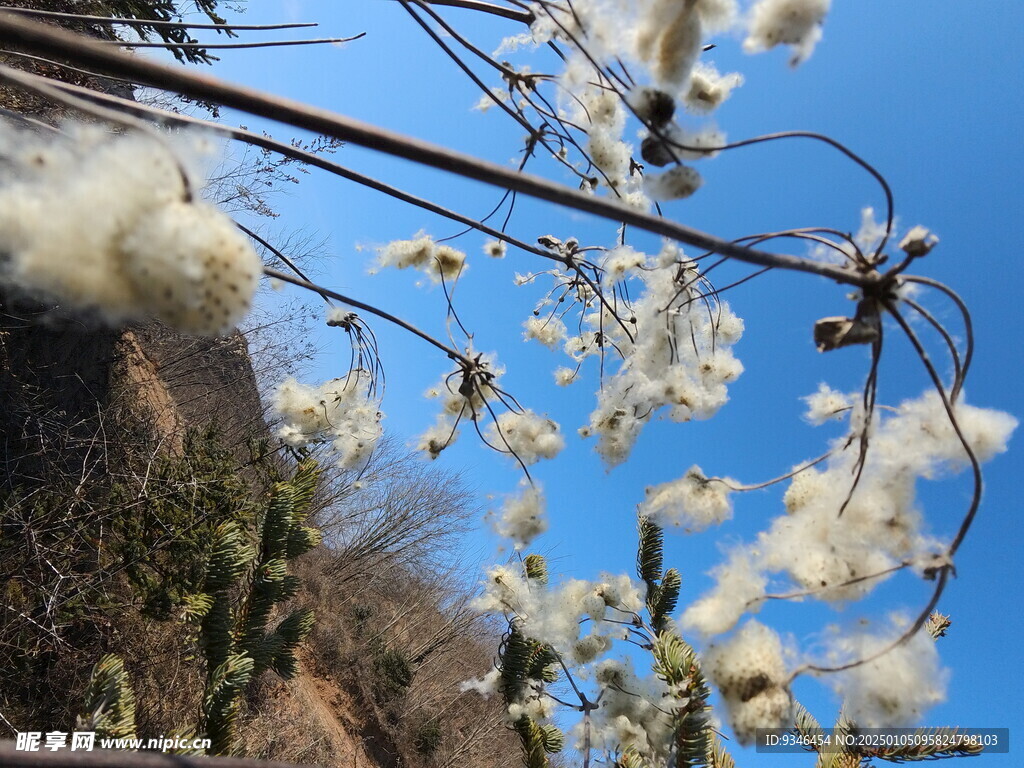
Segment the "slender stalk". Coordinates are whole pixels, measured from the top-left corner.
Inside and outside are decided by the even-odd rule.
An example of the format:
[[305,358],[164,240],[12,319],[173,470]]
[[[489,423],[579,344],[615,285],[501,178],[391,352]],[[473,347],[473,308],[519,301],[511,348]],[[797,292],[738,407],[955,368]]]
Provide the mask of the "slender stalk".
[[[249,228],[236,221],[235,226],[253,240],[272,254],[280,261],[286,265],[296,276],[311,284],[313,283],[308,276],[286,255],[279,249],[274,246],[267,240]],[[322,293],[320,295],[324,299],[328,306],[333,307],[333,303],[329,297]]]
[[947,286],[930,278],[918,276],[904,276],[902,280],[931,287],[945,294],[957,307],[961,314],[963,320],[965,333],[965,351],[962,362],[962,368],[959,383],[953,387],[950,398],[954,402],[958,399],[962,383],[966,378],[973,358],[974,344],[973,322],[969,311],[965,302],[957,293]]
[[947,550],[950,558],[956,553],[966,536],[979,510],[983,491],[983,477],[980,464],[969,441],[963,432],[954,409],[954,403],[946,391],[940,376],[916,333],[892,301],[887,301],[884,306],[901,327],[927,371],[936,391],[940,398],[950,423],[967,456],[973,476],[973,490],[969,508],[954,539]]
[[717,482],[722,484],[734,492],[744,492],[763,489],[793,477],[798,474],[826,460],[833,454],[832,449],[818,457],[803,464],[789,472],[773,479],[755,484],[743,485],[731,483],[727,479],[715,477],[707,478],[707,482]]
[[514,111],[492,92],[468,66],[451,49],[430,26],[414,12],[407,0],[397,0],[417,23],[432,39],[435,43],[474,83],[481,91],[491,99],[494,104],[504,111],[525,130],[532,135],[538,135],[531,125],[523,118]]
[[478,0],[426,0],[432,5],[445,6],[472,10],[497,16],[529,25],[533,22],[534,18],[533,14],[526,11],[517,10]]
[[865,287],[878,282],[876,272],[862,273],[809,259],[746,248],[695,229],[632,209],[614,200],[588,195],[551,181],[515,170],[318,108],[178,68],[162,65],[42,24],[34,23],[0,12],[0,31],[9,41],[39,53],[60,57],[119,76],[126,76],[153,87],[174,91],[382,152],[505,189],[512,190],[650,232],[748,263],[816,274],[844,284]]
[[836,666],[823,666],[811,664],[804,664],[799,667],[790,675],[787,686],[800,675],[808,672],[817,673],[836,673],[864,665],[884,656],[893,650],[909,641],[924,625],[937,604],[946,587],[952,566],[944,566],[939,570],[937,584],[927,605],[917,618],[914,623],[895,640],[878,651],[860,659]]
[[956,402],[957,394],[962,387],[963,381],[962,362],[954,340],[951,335],[939,321],[925,308],[910,298],[904,297],[900,301],[914,310],[930,324],[945,342],[954,368],[953,381],[950,397],[951,404]]
[[113,40],[109,41],[100,41],[94,44],[134,48],[169,48],[193,50],[224,49],[241,49],[275,47],[320,44],[336,44],[350,42],[364,37],[366,32],[344,38],[329,38],[277,41],[268,41],[245,43],[229,43],[215,44],[192,42],[144,42]]
[[442,351],[451,359],[458,361],[467,366],[473,366],[473,362],[469,358],[443,343],[406,321],[385,311],[355,299],[333,291],[301,278],[278,271],[266,266],[263,271],[266,276],[275,279],[315,292],[323,297],[327,297],[378,316],[414,334]]
[[[68,64],[43,57],[4,48],[0,48],[0,54],[7,56],[13,56],[31,61],[39,62],[51,66],[59,67],[69,72],[75,72],[89,77],[112,82],[118,82],[130,85],[135,86],[134,82],[128,79],[114,76],[105,75],[101,75],[89,70],[72,66]],[[40,74],[40,78],[56,85],[60,85],[59,81],[43,78]]]
[[0,117],[2,117],[32,130],[44,130],[51,133],[60,133],[59,129],[41,121],[30,118],[8,109],[0,107]]
[[230,24],[194,23],[182,21],[160,20],[156,19],[150,20],[131,18],[119,18],[104,16],[70,13],[4,6],[0,6],[0,11],[20,14],[26,16],[86,22],[95,22],[137,27],[196,29],[228,31],[236,30],[247,31],[270,31],[287,29],[317,27],[319,23],[313,22],[281,23],[275,24]]
[[887,576],[912,566],[913,562],[903,562],[898,565],[873,573],[849,579],[839,583],[816,588],[791,592],[783,594],[767,593],[746,602],[745,607],[749,608],[768,600],[796,600],[821,594],[830,590],[834,590]]

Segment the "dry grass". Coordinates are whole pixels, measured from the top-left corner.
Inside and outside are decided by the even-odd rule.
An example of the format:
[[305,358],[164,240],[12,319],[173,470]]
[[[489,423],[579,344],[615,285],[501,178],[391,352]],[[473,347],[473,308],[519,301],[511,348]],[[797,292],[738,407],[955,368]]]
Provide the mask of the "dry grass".
[[[378,765],[472,766],[476,768],[504,768],[519,761],[519,746],[514,734],[503,725],[501,703],[460,689],[465,679],[481,676],[491,668],[493,649],[497,647],[497,632],[467,608],[465,590],[457,580],[423,579],[407,572],[376,583],[371,591],[339,590],[331,575],[337,555],[323,549],[308,556],[299,568],[306,590],[300,601],[317,611],[318,621],[309,640],[309,651],[320,674],[335,681],[361,707],[363,737],[377,744]],[[407,686],[400,685],[407,670],[412,674]]]

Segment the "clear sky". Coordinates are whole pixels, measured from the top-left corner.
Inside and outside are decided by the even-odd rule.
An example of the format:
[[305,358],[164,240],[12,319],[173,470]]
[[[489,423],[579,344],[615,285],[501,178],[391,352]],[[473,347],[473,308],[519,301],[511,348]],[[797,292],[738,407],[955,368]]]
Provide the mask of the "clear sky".
[[[1014,0],[920,3],[836,0],[817,51],[801,68],[790,70],[781,50],[751,58],[740,51],[739,37],[724,37],[709,57],[721,71],[740,70],[747,81],[717,113],[717,124],[734,140],[791,128],[818,131],[843,141],[881,170],[893,187],[901,225],[923,224],[939,234],[942,243],[916,270],[955,287],[972,309],[978,350],[966,390],[969,402],[1021,415],[1021,282],[1017,244],[1024,192],[1024,105],[1018,78],[1024,70],[1024,6]],[[538,543],[558,574],[591,579],[600,571],[633,572],[635,506],[647,485],[674,479],[696,462],[707,471],[755,483],[814,456],[834,430],[803,424],[801,398],[823,381],[843,390],[859,389],[868,365],[861,347],[819,355],[810,336],[815,319],[853,312],[844,290],[819,278],[772,274],[732,291],[726,296],[748,329],[735,351],[747,370],[731,390],[731,401],[712,421],[688,424],[650,423],[628,463],[608,473],[588,442],[574,438],[593,406],[594,375],[565,390],[554,386],[550,372],[565,361],[540,346],[522,344],[520,327],[539,295],[534,289],[512,287],[512,275],[540,267],[528,253],[493,262],[480,255],[484,237],[472,233],[456,244],[470,255],[470,269],[459,284],[456,305],[479,350],[496,350],[509,369],[504,382],[522,403],[560,420],[570,445],[556,461],[539,464],[535,473],[547,489],[552,528]],[[347,46],[224,52],[213,73],[501,162],[517,156],[523,132],[497,111],[471,112],[480,94],[395,3],[378,0],[259,0],[249,3],[247,22],[318,20],[322,35],[368,34]],[[957,573],[939,607],[955,621],[939,650],[952,671],[948,702],[931,710],[924,724],[1007,727],[1020,734],[1022,577],[1018,560],[1023,532],[1016,492],[1022,453],[1018,444],[987,466],[983,509],[957,561]],[[818,145],[794,141],[737,150],[701,164],[705,185],[694,198],[668,206],[667,214],[691,226],[725,236],[815,224],[855,231],[864,205],[882,206],[882,197],[862,171]],[[380,306],[444,337],[444,298],[439,289],[417,288],[410,273],[366,277],[374,246],[424,230],[438,237],[456,233],[458,226],[316,171],[274,204],[283,214],[270,231],[304,230],[325,237],[330,255],[317,269],[322,283]],[[399,437],[412,437],[434,422],[432,407],[420,394],[448,370],[446,360],[414,339],[375,321],[387,374],[386,427]],[[780,510],[778,493],[766,492],[737,499],[736,520],[699,537],[669,536],[666,561],[683,572],[683,605],[700,595],[711,583],[705,572],[720,559],[720,543],[748,539]],[[501,198],[498,191],[347,146],[334,156],[340,162],[476,217],[484,215]],[[759,618],[792,632],[801,647],[812,647],[823,623],[851,623],[864,613],[923,606],[929,588],[909,575],[895,580],[870,604],[835,613],[803,605],[770,606]],[[546,204],[520,202],[510,229],[528,241],[544,233],[610,245],[614,227]],[[511,491],[519,479],[510,461],[481,449],[464,428],[462,442],[439,460],[463,471],[481,494]],[[881,401],[894,404],[925,389],[925,373],[905,342],[893,342],[883,363]],[[949,535],[966,505],[970,486],[961,478],[922,487],[921,498],[934,532]],[[489,52],[516,25],[450,9],[446,14]],[[813,681],[799,681],[795,692],[826,726],[836,711],[830,693]],[[312,376],[320,380],[343,374],[348,354],[323,330],[327,349]],[[806,758],[758,756],[735,750],[740,765],[808,765]],[[466,546],[471,558],[493,558],[497,541],[483,531]],[[984,767],[1017,765],[1012,754],[981,757]],[[238,118],[285,140],[295,131]],[[955,323],[949,307],[937,305],[941,319]],[[743,273],[722,271],[719,284]],[[641,236],[637,246],[658,247]]]

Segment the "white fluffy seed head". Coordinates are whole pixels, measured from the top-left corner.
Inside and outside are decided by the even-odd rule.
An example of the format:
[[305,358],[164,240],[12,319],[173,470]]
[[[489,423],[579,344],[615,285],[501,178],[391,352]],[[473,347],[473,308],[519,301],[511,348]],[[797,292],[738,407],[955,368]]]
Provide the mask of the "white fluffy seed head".
[[383,432],[378,400],[371,395],[372,381],[367,371],[358,369],[349,373],[345,378],[329,380],[317,386],[307,386],[290,377],[281,383],[274,392],[273,407],[282,419],[276,435],[290,446],[301,447],[314,443],[330,441],[339,466],[348,469],[360,469],[365,466]]
[[449,281],[456,279],[464,269],[466,257],[465,253],[446,245],[441,245],[436,248],[434,255],[434,260],[430,270],[431,276],[438,280],[442,278]]
[[538,536],[545,532],[548,526],[545,510],[545,501],[541,488],[534,486],[525,486],[520,494],[507,498],[498,516],[494,518],[494,528],[499,535],[512,540],[517,551],[524,549]]
[[719,524],[732,516],[732,504],[729,496],[730,490],[729,481],[724,479],[708,479],[696,464],[681,479],[646,488],[644,501],[639,512],[662,526],[672,525],[684,528],[688,532],[699,532],[710,526]]
[[542,316],[532,315],[523,323],[524,331],[523,336],[525,341],[535,340],[552,350],[558,349],[565,341],[567,334],[567,330],[562,320],[554,314]]
[[556,384],[563,387],[567,386],[573,382],[577,377],[577,370],[563,366],[556,369],[554,376]]
[[695,602],[684,613],[680,621],[685,628],[710,637],[730,630],[745,612],[756,612],[767,585],[767,579],[761,571],[761,564],[745,548],[737,548],[730,556],[728,560],[715,568],[712,573],[717,583],[715,588]]
[[542,459],[553,459],[564,447],[565,443],[557,423],[530,410],[519,413],[513,412],[502,413],[498,418],[497,423],[492,422],[488,427],[486,435],[489,443],[499,450],[512,452],[523,464],[530,465]]
[[659,174],[648,174],[645,178],[645,191],[651,199],[664,201],[687,198],[696,192],[702,184],[702,179],[698,171],[692,167],[681,165],[677,165]]
[[381,266],[390,266],[400,269],[412,267],[424,267],[433,256],[434,246],[433,240],[428,236],[422,235],[410,240],[397,240],[389,243],[378,251],[378,261]]
[[430,277],[433,282],[451,281],[459,277],[466,267],[466,254],[445,244],[438,245],[431,236],[419,232],[414,239],[393,241],[377,250],[377,267],[393,267],[399,269],[415,268],[420,270]]
[[852,408],[855,400],[854,396],[848,395],[832,389],[828,385],[821,383],[817,392],[804,398],[807,408],[804,418],[812,424],[819,425],[829,420],[842,420]]
[[258,257],[225,216],[210,206],[186,201],[195,184],[187,168],[195,163],[185,153],[179,157],[171,147],[172,141],[195,154],[206,141],[187,147],[185,139],[137,133],[116,136],[92,127],[68,126],[60,139],[40,138],[0,128],[0,150],[11,165],[11,172],[0,187],[0,248],[9,256],[1,278],[28,293],[57,302],[68,308],[91,310],[112,324],[154,315],[182,332],[215,335],[229,332],[248,309],[262,268]]
[[[913,637],[873,660],[829,677],[829,681],[843,699],[847,714],[861,727],[903,727],[917,724],[927,709],[945,700],[949,674],[941,666],[935,642],[925,631],[918,631]],[[888,631],[877,635],[866,632],[837,634],[830,643],[830,664],[847,662],[870,657],[889,647],[906,630],[907,622],[898,618]]]
[[711,64],[698,62],[692,71],[688,89],[685,94],[683,100],[686,107],[692,111],[699,113],[707,113],[712,111],[729,98],[733,89],[743,84],[743,76],[737,73],[731,73],[723,75]]
[[766,50],[783,43],[793,46],[794,54],[792,62],[795,66],[808,57],[821,37],[821,26],[830,7],[831,0],[760,0],[751,11],[747,37],[744,42],[745,51],[752,52]]
[[256,253],[229,219],[214,208],[203,204],[172,202],[141,217],[121,242],[124,270],[137,295],[150,306],[153,314],[171,326],[187,333],[215,336],[229,333],[248,312],[261,274],[262,264]]
[[755,738],[757,728],[780,728],[790,724],[792,716],[792,699],[786,686],[787,676],[781,640],[775,632],[755,620],[750,620],[727,642],[711,647],[705,655],[705,669],[726,702],[730,723],[740,744],[748,744]]
[[611,638],[604,635],[590,634],[580,640],[573,646],[571,655],[574,662],[578,664],[587,664],[592,662],[609,650],[612,646],[613,642]]
[[507,252],[507,246],[504,241],[494,240],[486,243],[484,247],[484,253],[489,256],[497,259],[504,258]]
[[692,0],[657,0],[641,18],[641,25],[637,35],[637,53],[649,66],[652,74],[659,83],[677,88],[683,84],[699,54],[703,35],[701,15]]

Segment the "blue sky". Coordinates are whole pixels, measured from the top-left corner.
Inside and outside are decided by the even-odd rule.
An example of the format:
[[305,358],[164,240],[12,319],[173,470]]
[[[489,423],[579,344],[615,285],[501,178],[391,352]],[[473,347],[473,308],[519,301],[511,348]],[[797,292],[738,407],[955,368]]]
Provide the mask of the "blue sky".
[[[747,81],[717,113],[717,123],[733,140],[790,128],[819,131],[843,141],[881,170],[893,187],[901,225],[925,224],[940,236],[941,244],[916,270],[955,287],[972,309],[978,348],[967,391],[969,402],[1021,415],[1020,271],[1016,237],[1024,194],[1024,105],[1018,79],[1024,68],[1024,7],[1013,1],[902,3],[836,1],[819,48],[800,69],[790,69],[781,50],[752,58],[741,53],[738,38],[723,38],[709,57],[723,71],[740,70]],[[746,367],[722,413],[706,423],[650,423],[630,462],[608,473],[588,443],[573,436],[593,406],[594,376],[567,389],[554,387],[550,372],[564,361],[540,346],[522,344],[520,327],[539,295],[534,289],[512,287],[513,272],[539,268],[532,255],[512,253],[500,263],[479,255],[485,237],[472,234],[456,244],[470,255],[470,269],[458,286],[457,306],[479,350],[497,350],[509,369],[504,381],[520,401],[559,420],[570,439],[567,451],[535,472],[547,490],[553,527],[537,544],[559,574],[581,578],[632,570],[635,506],[647,485],[677,478],[691,465],[754,483],[820,453],[830,428],[804,425],[799,397],[813,392],[821,380],[845,390],[858,389],[868,365],[860,347],[819,355],[810,338],[815,319],[853,311],[843,289],[818,278],[771,273],[726,296],[748,329],[735,351]],[[319,20],[322,35],[368,34],[347,46],[224,52],[213,73],[501,162],[515,158],[523,133],[499,112],[472,112],[479,94],[395,3],[378,0],[338,3],[303,0],[261,0],[249,4],[246,22]],[[939,650],[952,671],[948,702],[930,711],[926,725],[1020,727],[1021,576],[1016,562],[1023,530],[1015,490],[1021,468],[1019,444],[987,466],[983,509],[957,561],[958,574],[939,607],[955,621]],[[855,231],[862,207],[884,202],[866,175],[821,146],[795,140],[728,152],[701,165],[706,184],[694,198],[668,206],[667,214],[691,226],[726,236],[816,223]],[[456,225],[316,172],[274,203],[283,215],[273,228],[306,230],[326,239],[329,257],[318,267],[320,282],[400,315],[443,337],[444,297],[438,289],[418,288],[409,273],[366,275],[374,246],[424,230],[440,238],[461,229]],[[400,437],[416,435],[433,422],[432,406],[420,395],[447,370],[446,360],[407,335],[375,322],[388,379],[386,428]],[[666,561],[682,570],[684,605],[711,585],[705,572],[720,559],[719,543],[748,539],[779,511],[778,493],[766,492],[738,499],[736,520],[700,537],[669,536]],[[468,214],[481,217],[498,201],[501,192],[347,146],[336,154],[337,161]],[[547,233],[606,245],[614,238],[613,226],[546,204],[519,203],[510,229],[528,240]],[[462,442],[439,460],[464,472],[481,494],[511,491],[519,478],[509,460],[482,450],[464,429]],[[923,370],[905,343],[893,341],[883,362],[881,400],[892,404],[927,387]],[[761,618],[790,630],[801,645],[811,645],[823,622],[849,623],[863,614],[857,605],[835,614],[803,605],[766,608]],[[936,532],[951,531],[970,494],[962,478],[924,486],[920,497]],[[450,10],[446,15],[490,51],[504,35],[520,32],[513,23]],[[908,575],[886,587],[868,610],[913,609],[927,600],[927,587]],[[817,682],[800,681],[795,692],[823,722],[835,714],[835,701]],[[342,376],[348,355],[321,357],[312,378]],[[497,541],[482,531],[467,544],[467,558],[492,557]],[[779,765],[785,758],[736,753],[740,765]],[[285,140],[293,130],[237,118]],[[1012,754],[981,757],[985,768],[1012,765]],[[943,320],[956,321],[947,306],[935,304]],[[640,236],[637,246],[658,247]]]

